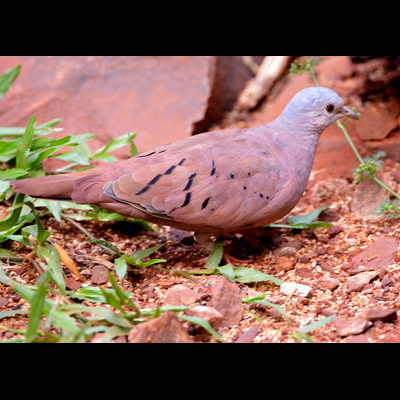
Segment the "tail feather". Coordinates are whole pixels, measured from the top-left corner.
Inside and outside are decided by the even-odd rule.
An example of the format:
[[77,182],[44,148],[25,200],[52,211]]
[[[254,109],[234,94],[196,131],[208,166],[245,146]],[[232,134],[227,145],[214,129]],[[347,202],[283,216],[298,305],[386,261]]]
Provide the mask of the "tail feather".
[[73,192],[75,188],[75,182],[81,178],[92,173],[88,171],[83,172],[64,175],[58,175],[27,179],[10,182],[11,185],[15,192],[25,194],[37,198],[56,200],[62,200],[71,201]]
[[34,178],[16,181],[10,183],[15,192],[25,194],[37,198],[60,200],[71,200],[71,196],[74,188],[75,179],[67,179],[61,176],[49,176],[41,178]]
[[112,201],[109,197],[105,195],[102,189],[106,183],[118,179],[122,174],[131,172],[131,159],[113,164],[106,164],[89,170],[63,175],[49,175],[45,177],[33,178],[11,182],[10,183],[15,192],[25,194],[37,198],[53,200],[60,200],[73,201],[79,204],[107,204]]

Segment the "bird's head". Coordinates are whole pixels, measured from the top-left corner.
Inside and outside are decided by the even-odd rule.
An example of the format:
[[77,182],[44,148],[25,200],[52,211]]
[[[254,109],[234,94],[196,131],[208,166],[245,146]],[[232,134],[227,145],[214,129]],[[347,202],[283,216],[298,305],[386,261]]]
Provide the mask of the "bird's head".
[[358,114],[346,107],[342,99],[337,93],[330,89],[321,87],[314,87],[305,89],[299,92],[288,105],[280,117],[287,121],[291,121],[295,126],[311,129],[314,131],[321,133],[327,128],[341,118],[345,117],[355,119],[359,119]]

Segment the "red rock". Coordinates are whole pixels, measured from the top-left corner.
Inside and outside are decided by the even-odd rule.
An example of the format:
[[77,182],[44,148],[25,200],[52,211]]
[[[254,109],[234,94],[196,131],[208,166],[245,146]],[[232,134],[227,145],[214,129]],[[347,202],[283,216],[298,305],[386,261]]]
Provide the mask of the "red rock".
[[0,308],[5,308],[8,304],[9,300],[8,299],[4,297],[0,297]]
[[375,309],[367,310],[361,313],[361,317],[369,321],[374,322],[378,321],[387,322],[392,322],[397,320],[398,318],[397,310],[391,309],[386,309],[379,308]]
[[279,272],[286,272],[292,270],[294,267],[294,261],[286,257],[279,257],[277,261],[275,267],[276,271]]
[[[40,124],[56,118],[63,118],[61,137],[67,133],[78,134],[89,132],[98,135],[89,145],[95,150],[117,136],[130,132],[138,132],[135,142],[140,151],[146,151],[205,130],[212,123],[222,118],[223,112],[231,110],[241,91],[253,74],[239,56],[0,56],[0,73],[21,63],[23,71],[12,88],[2,100],[0,115],[0,126],[25,126],[33,114],[37,114]],[[118,152],[120,156],[128,156],[128,150]],[[256,56],[260,62],[264,56]]]
[[91,142],[93,148],[98,148],[117,136],[130,132],[138,132],[136,143],[140,150],[144,151],[191,135],[195,126],[201,123],[205,117],[211,92],[215,67],[215,56],[0,56],[0,71],[4,71],[15,65],[22,64],[22,72],[15,85],[3,99],[0,114],[0,126],[25,126],[32,115],[37,113],[39,124],[57,118],[62,118],[63,136],[67,133],[79,134],[87,132],[97,134],[98,138]]
[[378,271],[372,271],[370,272],[365,272],[357,275],[348,279],[347,284],[348,282],[348,287],[347,292],[349,293],[362,291],[361,290],[372,281],[378,277],[379,273]]
[[91,279],[93,284],[101,285],[107,283],[108,281],[108,273],[107,275],[108,269],[105,267],[101,266],[97,266],[93,268],[92,273],[92,277]]
[[208,306],[215,308],[222,316],[220,327],[222,328],[227,327],[231,327],[239,325],[243,317],[244,307],[238,285],[224,277],[218,277],[216,280],[212,289],[212,299]]
[[255,338],[257,337],[261,330],[261,328],[260,326],[256,326],[251,328],[240,336],[235,342],[237,344],[248,344],[252,343]]
[[336,320],[335,323],[337,334],[341,337],[346,337],[354,335],[358,335],[365,332],[365,331],[372,326],[372,322],[366,320],[362,318],[358,318],[348,321]]
[[367,249],[362,252],[353,258],[352,262],[352,266],[355,268],[362,266],[366,267],[366,269],[377,269],[384,268],[390,265],[396,264],[394,257],[398,250],[399,245],[399,241],[396,239],[383,237],[376,240],[376,242]]
[[361,334],[363,335],[359,335],[350,337],[349,338],[347,341],[348,344],[369,344],[371,343],[367,335]]
[[175,313],[170,312],[166,312],[163,316],[141,324],[134,327],[129,334],[128,339],[129,343],[152,343],[156,344],[181,343],[190,343],[193,341],[177,317]]
[[284,244],[280,247],[274,251],[275,256],[279,258],[280,257],[285,257],[289,258],[293,256],[303,247],[303,243],[299,240],[298,239],[294,239],[294,240]]
[[66,279],[66,287],[70,290],[75,291],[79,290],[82,286],[82,282],[79,281],[73,277],[70,277]]
[[323,277],[317,281],[317,288],[324,290],[334,291],[335,290],[340,286],[340,281],[337,280],[332,278],[327,277]]
[[[362,218],[369,221],[382,221],[386,218],[383,214],[379,214],[377,211],[380,207],[382,203],[390,197],[388,192],[373,181],[368,179],[363,179],[357,184],[351,204],[351,211],[356,218]],[[388,174],[381,179],[390,187]]]
[[168,290],[167,291],[164,296],[164,303],[171,306],[188,306],[193,304],[197,302],[203,295],[192,290],[187,289],[184,285],[177,285]]
[[400,106],[397,100],[393,98],[385,103],[370,103],[366,106],[361,108],[358,110],[363,115],[358,124],[354,124],[354,131],[362,141],[383,140],[398,127],[398,118],[400,115]]
[[187,310],[186,315],[203,319],[204,320],[210,324],[213,328],[216,328],[220,326],[222,318],[222,316],[218,311],[211,307],[202,306],[198,306]]

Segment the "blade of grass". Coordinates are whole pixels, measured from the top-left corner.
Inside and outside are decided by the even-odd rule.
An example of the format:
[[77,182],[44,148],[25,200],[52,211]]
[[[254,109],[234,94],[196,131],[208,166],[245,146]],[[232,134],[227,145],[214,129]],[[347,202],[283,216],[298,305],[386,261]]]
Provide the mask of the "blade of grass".
[[203,319],[197,317],[183,316],[179,316],[178,314],[178,318],[182,320],[199,326],[206,330],[209,333],[215,337],[218,341],[223,342],[224,342],[224,340],[211,326],[208,322]]
[[218,238],[213,247],[213,249],[205,265],[205,268],[212,270],[218,267],[222,260],[223,256],[223,250],[224,242],[222,237],[221,237],[219,238]]
[[21,194],[17,194],[14,200],[11,214],[5,218],[1,220],[0,225],[0,232],[4,232],[8,230],[18,224],[18,221],[22,212],[22,208],[24,201],[25,195]]
[[310,325],[307,326],[299,329],[298,332],[302,334],[307,334],[313,332],[313,331],[318,329],[333,322],[337,317],[338,316],[334,315],[330,317],[319,321]]
[[[23,127],[0,127],[0,138],[18,137],[22,137],[27,129]],[[34,136],[43,136],[49,134],[54,131],[55,131],[54,127],[63,121],[60,119],[55,119],[42,125],[35,128],[35,132]],[[61,128],[57,130],[62,130]]]
[[5,95],[19,75],[21,71],[21,65],[12,68],[2,75],[0,77],[0,98],[1,98]]
[[141,311],[140,310],[130,298],[126,294],[120,287],[117,282],[113,275],[108,271],[108,277],[109,281],[114,289],[117,296],[122,303],[123,304],[127,306],[136,312],[136,317],[141,317],[142,315]]
[[29,321],[27,330],[25,335],[27,343],[31,343],[36,339],[37,335],[41,321],[43,312],[45,306],[46,296],[49,290],[50,280],[50,275],[45,272],[40,278],[37,290],[30,304],[31,308],[29,315]]
[[24,134],[21,139],[20,143],[17,150],[16,159],[16,169],[27,169],[27,158],[31,148],[35,131],[36,119],[35,115],[31,117],[31,118],[26,129]]

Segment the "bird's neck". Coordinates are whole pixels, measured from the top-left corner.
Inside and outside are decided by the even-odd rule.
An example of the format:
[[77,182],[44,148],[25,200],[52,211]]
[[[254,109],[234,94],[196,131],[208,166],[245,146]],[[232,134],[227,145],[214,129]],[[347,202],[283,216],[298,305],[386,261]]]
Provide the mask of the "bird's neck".
[[281,150],[288,158],[287,161],[289,170],[292,165],[294,169],[300,168],[305,172],[305,176],[310,174],[311,172],[318,144],[322,131],[312,126],[304,126],[300,127],[295,125],[293,127],[290,122],[286,122],[278,119],[272,123],[279,127],[285,126],[284,131],[280,129],[272,129],[272,130],[276,136],[275,140]]
[[325,128],[322,127],[313,123],[311,118],[307,118],[303,115],[296,116],[291,113],[287,113],[286,110],[273,122],[279,126],[284,127],[288,135],[299,136],[299,132],[301,132],[301,135],[305,137],[316,138],[317,142]]

